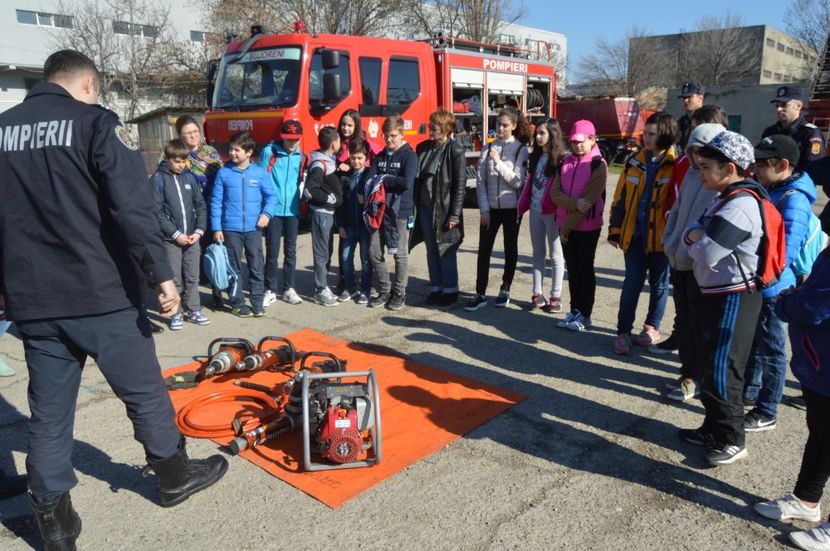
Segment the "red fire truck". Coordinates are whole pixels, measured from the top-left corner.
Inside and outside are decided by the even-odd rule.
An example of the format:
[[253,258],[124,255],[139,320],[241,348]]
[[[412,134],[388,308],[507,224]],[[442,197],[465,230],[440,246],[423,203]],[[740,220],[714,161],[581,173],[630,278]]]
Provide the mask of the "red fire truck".
[[399,114],[405,120],[405,140],[413,147],[427,138],[428,116],[440,106],[453,112],[458,120],[455,137],[468,146],[468,185],[475,185],[473,165],[482,145],[494,137],[494,122],[499,109],[507,105],[517,106],[532,119],[554,117],[556,78],[549,44],[539,41],[535,51],[508,46],[482,44],[441,36],[425,41],[410,41],[363,37],[296,32],[282,35],[254,34],[249,40],[230,42],[211,80],[212,96],[205,122],[206,140],[225,156],[230,136],[240,131],[250,131],[260,146],[279,138],[280,123],[285,117],[300,120],[304,130],[301,146],[307,152],[317,147],[316,133],[322,126],[336,126],[344,110],[355,109],[360,113],[364,130],[370,140],[382,146],[381,126],[388,115]]

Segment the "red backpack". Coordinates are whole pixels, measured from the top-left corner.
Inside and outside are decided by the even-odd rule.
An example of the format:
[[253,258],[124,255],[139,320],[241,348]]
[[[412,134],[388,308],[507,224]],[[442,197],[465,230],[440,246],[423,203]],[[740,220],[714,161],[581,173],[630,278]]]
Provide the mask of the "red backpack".
[[384,214],[387,206],[386,201],[387,201],[385,187],[383,184],[386,175],[374,175],[366,182],[364,190],[364,198],[363,215],[364,221],[367,227],[371,232],[378,231],[381,227]]
[[[758,250],[758,265],[754,276],[756,287],[763,288],[770,287],[776,283],[786,266],[786,240],[784,223],[780,213],[765,191],[759,193],[759,189],[754,186],[749,186],[738,188],[730,192],[721,204],[721,208],[730,198],[742,193],[746,193],[752,195],[758,203],[761,216],[762,234]],[[751,289],[749,281],[735,252],[733,252],[739,269],[748,289]]]

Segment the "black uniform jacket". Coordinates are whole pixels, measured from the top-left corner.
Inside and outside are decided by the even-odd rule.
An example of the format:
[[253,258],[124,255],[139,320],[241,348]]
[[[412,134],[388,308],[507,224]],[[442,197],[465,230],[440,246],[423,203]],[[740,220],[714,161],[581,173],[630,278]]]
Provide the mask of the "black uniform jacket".
[[0,291],[5,295],[7,316],[13,320],[52,319],[105,313],[141,304],[138,266],[153,283],[168,280],[173,276],[163,245],[152,192],[144,165],[135,145],[115,114],[99,106],[88,105],[73,99],[65,89],[53,83],[40,83],[33,88],[22,103],[0,115]]
[[787,128],[783,128],[780,122],[766,128],[762,135],[762,139],[769,136],[781,134],[789,136],[797,143],[800,153],[799,162],[794,171],[803,172],[808,164],[825,156],[825,142],[820,130],[814,125],[806,122],[802,115]]

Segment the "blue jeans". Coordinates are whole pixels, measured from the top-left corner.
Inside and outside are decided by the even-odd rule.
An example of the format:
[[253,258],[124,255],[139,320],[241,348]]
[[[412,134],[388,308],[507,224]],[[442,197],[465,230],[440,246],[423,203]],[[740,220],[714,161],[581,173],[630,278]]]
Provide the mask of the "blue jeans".
[[0,336],[2,336],[7,330],[11,324],[11,322],[6,320],[0,320]]
[[[250,289],[250,297],[252,306],[262,306],[264,292],[263,275],[264,267],[262,247],[262,234],[260,230],[242,233],[238,232],[224,231],[225,244],[227,248],[231,267],[241,277],[241,271],[243,247],[247,264]],[[233,307],[243,306],[244,301],[242,285],[240,280],[235,295],[231,297],[231,303]]]
[[766,416],[776,417],[778,405],[782,399],[787,369],[787,358],[785,348],[787,337],[785,325],[775,313],[773,300],[764,298],[755,331],[754,340],[747,363],[745,379],[744,396],[747,400],[755,400],[757,409]]
[[633,238],[628,250],[624,253],[625,265],[625,275],[619,303],[617,334],[630,333],[633,327],[638,299],[648,275],[650,294],[648,312],[645,323],[658,329],[662,320],[669,293],[669,264],[667,258],[663,252],[646,253],[642,236]]
[[457,247],[441,256],[439,252],[433,225],[434,207],[430,205],[417,205],[417,219],[420,226],[426,248],[429,279],[432,292],[442,292],[446,294],[458,292]]
[[[265,243],[266,255],[264,272],[265,278],[265,288],[277,292],[283,292],[295,287],[296,251],[299,223],[299,218],[291,216],[284,217],[280,216],[274,216],[270,220],[265,232]],[[282,287],[278,286],[280,243],[282,237],[284,246],[283,273]]]
[[345,290],[352,292],[357,290],[354,263],[355,254],[358,244],[360,247],[359,257],[361,266],[361,292],[367,296],[371,294],[372,280],[372,268],[369,256],[369,250],[371,238],[370,232],[363,226],[344,228],[347,235],[345,239],[341,237],[340,263],[343,273]]

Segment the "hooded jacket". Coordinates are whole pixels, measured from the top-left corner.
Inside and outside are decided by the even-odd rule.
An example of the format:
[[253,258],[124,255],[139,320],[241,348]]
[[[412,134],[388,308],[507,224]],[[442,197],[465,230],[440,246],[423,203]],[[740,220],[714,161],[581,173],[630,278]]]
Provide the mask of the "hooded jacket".
[[386,148],[374,158],[375,171],[377,175],[389,175],[383,180],[387,193],[387,200],[388,208],[394,209],[396,218],[407,218],[414,214],[414,201],[413,197],[415,178],[417,173],[418,163],[417,156],[409,144],[404,143],[392,153]]
[[[519,192],[526,180],[526,171],[528,155],[528,148],[513,136],[505,140],[497,139],[483,148],[477,166],[477,177],[476,190],[480,212],[488,212],[492,209],[506,209],[517,208]],[[500,151],[500,161],[494,162],[490,157],[490,151],[495,148]]]
[[[566,157],[555,179],[551,192],[552,199],[556,206],[556,219],[561,235],[568,236],[572,230],[581,231],[593,231],[601,229],[604,206],[607,175],[607,166],[596,143],[590,152],[581,156],[573,155]],[[578,199],[585,199],[593,204],[588,213],[583,213],[577,209]]]
[[[758,264],[758,249],[762,232],[762,220],[758,201],[749,193],[729,194],[741,187],[750,187],[761,197],[769,196],[764,188],[752,180],[744,180],[730,185],[721,192],[706,210],[702,218],[688,227],[683,236],[684,243],[688,246],[688,255],[693,261],[694,276],[703,295],[746,292],[748,284],[752,289]],[[693,244],[687,237],[693,229],[704,229],[704,236]]]
[[301,151],[299,145],[289,154],[283,147],[282,142],[275,142],[265,146],[260,153],[258,165],[269,173],[275,188],[276,198],[274,216],[283,217],[300,217],[300,184],[304,167],[305,157]]
[[251,232],[257,230],[256,223],[261,213],[271,218],[275,210],[276,194],[270,177],[264,169],[254,164],[250,164],[244,169],[240,169],[234,164],[229,164],[218,171],[212,191],[211,202],[211,231]]
[[830,253],[826,250],[818,258],[813,266],[811,274],[793,294],[780,295],[775,304],[775,311],[781,320],[787,323],[792,353],[791,366],[793,373],[803,386],[830,398]]
[[[318,150],[311,153],[309,170],[303,195],[309,199],[309,205],[312,209],[333,214],[335,210],[342,202],[342,189],[339,177],[335,174],[336,162],[334,158],[326,155]],[[330,195],[334,197],[334,202],[329,202]]]
[[776,296],[783,290],[796,285],[796,278],[791,266],[798,255],[809,233],[809,220],[816,197],[816,189],[810,176],[806,173],[793,173],[789,178],[774,188],[767,188],[771,200],[781,214],[784,223],[786,239],[786,266],[775,284],[763,289],[762,294],[763,298],[771,298]]
[[699,172],[692,153],[692,147],[702,147],[718,134],[726,130],[721,124],[701,124],[692,131],[686,149],[686,158],[690,165],[681,183],[676,201],[669,212],[663,236],[663,248],[672,268],[679,271],[693,271],[693,261],[688,252],[688,245],[682,240],[686,227],[699,219],[717,195],[717,191],[705,189],[702,184]]
[[167,162],[163,161],[158,167],[151,180],[155,193],[156,211],[164,239],[169,242],[174,240],[180,235],[190,235],[194,233],[203,235],[206,229],[207,213],[201,187],[191,172],[185,170],[180,174],[176,174],[171,171]]

